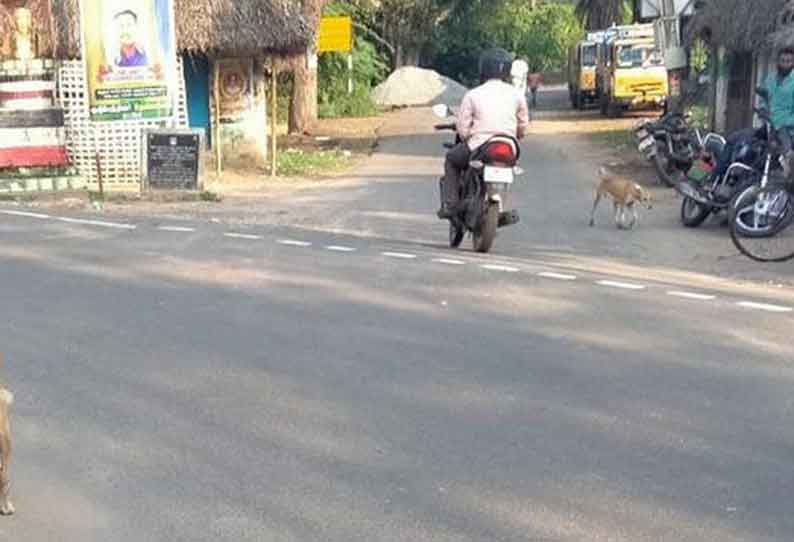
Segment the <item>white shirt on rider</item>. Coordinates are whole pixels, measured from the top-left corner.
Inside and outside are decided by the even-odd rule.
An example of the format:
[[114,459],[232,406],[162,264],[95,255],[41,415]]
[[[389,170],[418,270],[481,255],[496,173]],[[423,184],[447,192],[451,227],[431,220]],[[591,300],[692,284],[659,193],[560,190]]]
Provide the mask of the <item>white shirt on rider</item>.
[[529,128],[529,110],[525,95],[511,85],[500,80],[493,79],[468,92],[464,97],[458,117],[457,126],[458,133],[473,152],[495,135],[510,135],[519,139],[525,136]]

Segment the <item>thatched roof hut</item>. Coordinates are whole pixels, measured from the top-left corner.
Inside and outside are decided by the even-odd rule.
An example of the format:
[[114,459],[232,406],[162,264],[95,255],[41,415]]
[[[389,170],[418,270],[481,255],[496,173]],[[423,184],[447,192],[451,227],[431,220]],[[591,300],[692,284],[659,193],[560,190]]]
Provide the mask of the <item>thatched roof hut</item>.
[[723,46],[734,51],[757,51],[771,46],[770,36],[775,29],[778,17],[788,0],[706,0],[692,19],[689,31],[690,39],[705,35],[714,46]]
[[788,0],[788,1],[778,16],[775,31],[769,38],[769,43],[776,48],[787,46],[794,46],[794,0]]
[[[228,56],[237,55],[244,56],[265,53],[292,53],[304,51],[312,38],[312,32],[296,5],[288,0],[175,0],[176,36],[179,49],[184,51],[210,53],[221,52]],[[79,0],[51,0],[56,39],[55,55],[60,58],[77,58],[80,52]]]

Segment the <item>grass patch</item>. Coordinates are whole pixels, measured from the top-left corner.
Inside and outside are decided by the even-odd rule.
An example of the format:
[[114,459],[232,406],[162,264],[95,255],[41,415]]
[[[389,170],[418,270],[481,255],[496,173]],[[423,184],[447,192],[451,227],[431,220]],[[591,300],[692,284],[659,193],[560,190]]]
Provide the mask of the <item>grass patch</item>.
[[615,150],[625,150],[633,147],[636,143],[633,131],[625,129],[618,129],[616,130],[612,130],[595,132],[590,135],[591,139],[597,144],[610,147]]
[[344,170],[350,166],[353,160],[352,154],[348,151],[333,150],[308,151],[292,149],[287,149],[279,152],[277,168],[280,175],[289,176],[320,176],[332,173],[337,173]]
[[341,92],[324,102],[320,102],[318,113],[320,118],[359,118],[376,116],[378,113],[378,109],[371,95],[368,87],[357,87],[352,95],[347,94],[346,91]]
[[0,196],[0,202],[5,202],[28,203],[36,200],[32,195],[27,193],[2,193]]

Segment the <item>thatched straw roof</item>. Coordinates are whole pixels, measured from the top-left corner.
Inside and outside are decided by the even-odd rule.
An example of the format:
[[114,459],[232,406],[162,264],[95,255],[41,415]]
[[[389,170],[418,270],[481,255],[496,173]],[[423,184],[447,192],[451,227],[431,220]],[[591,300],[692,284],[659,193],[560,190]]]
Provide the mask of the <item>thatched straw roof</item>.
[[706,0],[693,18],[690,29],[690,38],[707,33],[712,44],[724,46],[735,51],[750,51],[762,49],[770,46],[769,36],[775,30],[777,18],[788,0]]
[[[288,0],[175,0],[175,9],[177,44],[180,49],[192,52],[221,53],[225,55],[251,55],[264,52],[289,53],[305,50],[313,35],[295,2]],[[79,0],[52,0],[58,56],[72,58],[80,55]]]
[[777,48],[787,46],[794,46],[794,0],[789,0],[778,17],[775,32],[770,36],[768,41],[771,46]]

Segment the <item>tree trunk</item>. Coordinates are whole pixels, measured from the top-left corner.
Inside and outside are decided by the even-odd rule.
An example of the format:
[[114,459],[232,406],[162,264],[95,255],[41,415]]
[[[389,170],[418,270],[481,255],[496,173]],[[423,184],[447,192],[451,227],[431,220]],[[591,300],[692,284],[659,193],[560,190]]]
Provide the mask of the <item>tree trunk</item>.
[[307,55],[301,55],[296,60],[294,68],[294,79],[289,118],[289,132],[293,134],[308,134],[318,119],[318,78],[316,65],[313,69],[309,65],[310,60]]
[[294,80],[289,119],[289,133],[309,133],[316,122],[318,117],[318,76],[316,58],[313,52],[315,48],[313,44],[318,30],[323,8],[328,0],[303,0],[303,14],[313,31],[312,45],[309,51],[297,58],[294,67]]

